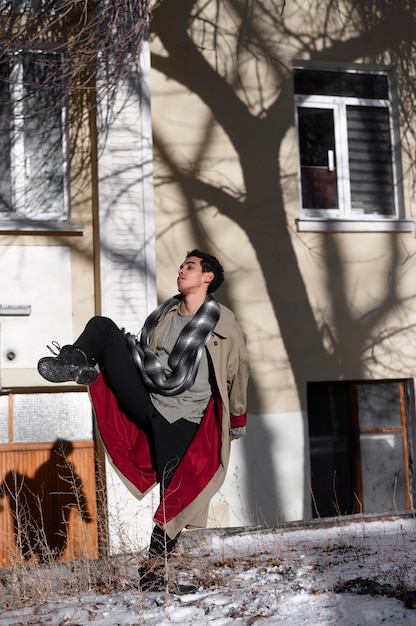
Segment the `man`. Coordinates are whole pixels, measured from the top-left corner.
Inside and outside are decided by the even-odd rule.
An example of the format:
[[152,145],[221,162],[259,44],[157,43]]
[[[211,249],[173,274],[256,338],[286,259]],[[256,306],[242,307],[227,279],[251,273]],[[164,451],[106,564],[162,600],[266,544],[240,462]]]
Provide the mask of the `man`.
[[194,249],[188,253],[178,272],[177,283],[179,294],[160,305],[145,321],[139,340],[119,329],[111,319],[97,316],[91,319],[78,339],[71,345],[64,346],[56,357],[43,357],[38,364],[38,372],[50,382],[74,381],[88,385],[102,441],[114,468],[135,496],[141,499],[158,481],[160,485],[160,504],[154,516],[155,523],[146,564],[139,570],[142,589],[162,589],[165,584],[165,559],[170,556],[184,527],[202,527],[206,525],[209,501],[224,481],[229,457],[230,441],[246,434],[246,395],[249,369],[244,336],[232,312],[215,300],[212,294],[224,281],[223,267],[214,256]]

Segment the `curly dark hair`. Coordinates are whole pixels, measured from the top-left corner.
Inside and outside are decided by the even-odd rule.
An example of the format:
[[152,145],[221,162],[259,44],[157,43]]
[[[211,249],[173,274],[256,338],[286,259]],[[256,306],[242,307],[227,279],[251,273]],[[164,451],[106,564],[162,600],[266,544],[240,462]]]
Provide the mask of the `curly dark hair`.
[[214,272],[214,277],[212,281],[209,286],[207,293],[213,293],[220,287],[224,280],[224,271],[222,266],[216,257],[208,253],[202,251],[195,249],[187,253],[186,259],[187,258],[194,256],[201,259],[201,267],[204,272]]

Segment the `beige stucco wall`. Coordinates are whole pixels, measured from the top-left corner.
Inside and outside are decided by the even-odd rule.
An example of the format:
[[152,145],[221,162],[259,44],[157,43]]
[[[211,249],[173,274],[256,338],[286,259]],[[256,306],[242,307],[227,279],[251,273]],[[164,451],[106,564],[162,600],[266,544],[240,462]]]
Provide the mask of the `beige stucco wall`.
[[[175,272],[186,251],[195,245],[208,249],[220,258],[225,267],[227,282],[217,296],[233,307],[247,335],[256,397],[250,401],[254,413],[278,413],[305,409],[305,389],[307,380],[413,376],[415,364],[412,348],[416,318],[413,273],[415,246],[414,233],[298,233],[295,221],[299,214],[297,171],[297,152],[293,122],[293,94],[289,86],[293,59],[318,57],[324,61],[354,62],[387,61],[390,53],[358,38],[355,49],[339,46],[339,57],[323,33],[342,42],[359,37],[352,24],[342,13],[332,14],[328,24],[321,3],[287,2],[282,19],[274,16],[280,32],[272,32],[273,21],[265,17],[255,25],[268,34],[269,56],[259,52],[257,59],[246,56],[244,69],[240,74],[244,83],[234,89],[236,113],[241,101],[251,115],[261,117],[260,104],[267,113],[272,101],[279,101],[279,88],[285,83],[284,97],[270,127],[276,136],[276,150],[280,146],[274,170],[281,186],[283,206],[256,207],[240,204],[244,217],[223,210],[221,193],[208,204],[192,196],[192,184],[179,184],[172,180],[179,173],[190,177],[195,170],[199,180],[221,190],[231,198],[243,198],[247,193],[240,157],[221,123],[199,95],[157,70],[158,62],[151,76],[152,110],[155,141],[155,207],[159,298],[165,298],[175,290]],[[215,59],[219,74],[230,84],[238,62],[234,33],[226,28],[227,17],[224,11],[220,28],[229,47],[229,59],[223,59],[225,43],[216,57],[207,42],[203,54],[213,68]],[[275,276],[281,288],[295,289],[290,280],[291,272],[299,271],[305,291],[301,298],[271,293],[270,286]],[[404,186],[406,218],[411,219],[414,202],[412,195],[413,165],[406,161]],[[283,341],[278,319],[284,306],[286,316],[293,318],[293,332],[298,334],[289,358],[286,348],[292,340],[286,328]],[[171,55],[173,62],[187,64],[186,54],[167,52],[156,35],[151,46],[155,55]],[[298,306],[303,297],[310,307],[315,324],[314,338],[311,342],[304,309]],[[269,264],[259,260],[259,250],[252,242],[263,242],[271,251]],[[292,372],[294,359],[303,361],[303,374],[295,385]],[[285,267],[284,246],[291,246],[297,267]],[[322,353],[315,350],[317,335],[320,339]],[[192,81],[202,95],[203,90],[197,81]],[[241,126],[242,142],[247,129]]]
[[413,378],[416,370],[416,336],[415,233],[372,232],[338,233],[298,232],[296,222],[299,215],[298,167],[294,120],[292,68],[295,59],[337,63],[392,64],[398,68],[403,171],[404,218],[414,220],[414,141],[412,136],[413,98],[411,34],[406,27],[406,6],[394,8],[390,16],[378,4],[328,3],[290,0],[282,4],[282,15],[274,2],[236,4],[195,2],[191,18],[183,5],[164,3],[156,10],[151,27],[152,72],[151,82],[154,153],[155,207],[158,300],[174,293],[176,271],[187,250],[197,246],[218,256],[226,270],[226,282],[216,296],[234,310],[247,336],[252,372],[249,394],[249,426],[247,438],[233,445],[231,466],[224,490],[214,501],[213,524],[221,518],[232,524],[310,517],[310,481],[306,390],[308,381],[328,380]]

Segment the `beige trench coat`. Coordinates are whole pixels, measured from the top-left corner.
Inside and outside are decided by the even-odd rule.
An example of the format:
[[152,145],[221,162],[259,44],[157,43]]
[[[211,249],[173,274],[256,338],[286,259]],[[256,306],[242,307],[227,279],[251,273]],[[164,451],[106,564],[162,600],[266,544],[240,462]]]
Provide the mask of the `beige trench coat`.
[[[220,317],[208,342],[206,347],[212,363],[215,380],[220,398],[222,413],[222,424],[220,462],[215,474],[202,491],[200,491],[190,504],[184,508],[172,519],[165,524],[159,524],[173,539],[184,527],[191,528],[206,527],[207,521],[209,504],[211,499],[222,485],[226,475],[230,453],[230,428],[246,425],[246,415],[247,388],[249,373],[249,366],[244,335],[233,313],[226,306],[220,305]],[[155,351],[159,336],[168,323],[178,305],[174,305],[156,328],[149,347]],[[110,462],[124,483],[134,496],[141,500],[149,490],[142,492],[128,480],[114,463],[109,455]]]

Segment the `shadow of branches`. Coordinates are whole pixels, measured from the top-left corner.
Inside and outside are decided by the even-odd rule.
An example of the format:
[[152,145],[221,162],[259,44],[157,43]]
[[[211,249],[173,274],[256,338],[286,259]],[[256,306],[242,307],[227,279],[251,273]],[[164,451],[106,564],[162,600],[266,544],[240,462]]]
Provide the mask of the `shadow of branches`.
[[[155,177],[155,184],[162,187],[174,184],[180,188],[187,210],[187,217],[198,234],[200,211],[213,206],[243,229],[258,259],[294,376],[301,402],[305,406],[305,383],[318,368],[321,375],[336,379],[351,374],[363,376],[370,366],[363,356],[373,343],[378,343],[381,321],[401,304],[396,287],[400,277],[400,252],[396,238],[390,237],[388,243],[389,269],[383,297],[372,310],[355,311],[344,282],[345,269],[337,235],[325,236],[319,251],[327,273],[329,307],[333,314],[331,346],[327,346],[328,321],[316,315],[295,250],[296,233],[287,213],[285,203],[297,174],[293,171],[287,172],[281,157],[282,143],[294,124],[291,60],[298,58],[320,61],[396,63],[401,87],[401,114],[404,124],[410,126],[416,90],[414,86],[414,38],[415,10],[412,3],[376,1],[370,3],[333,1],[328,3],[291,1],[285,4],[269,1],[236,0],[210,3],[185,0],[181,3],[165,2],[155,13],[151,29],[153,44],[152,67],[170,80],[176,81],[199,98],[208,109],[206,128],[200,133],[206,139],[192,164],[180,159],[169,146],[156,121],[154,131],[156,156],[164,165],[163,178]],[[216,166],[203,151],[214,125],[218,125],[235,151],[242,184],[220,185],[208,171]]]

